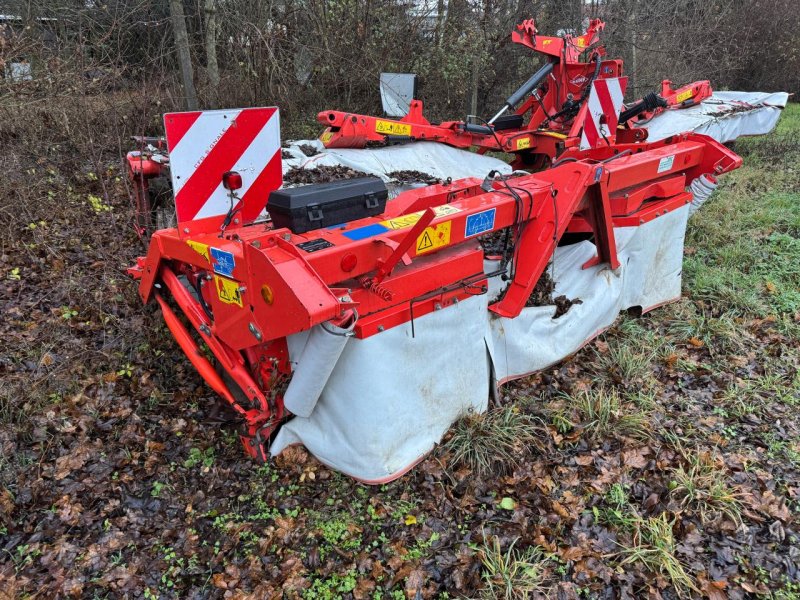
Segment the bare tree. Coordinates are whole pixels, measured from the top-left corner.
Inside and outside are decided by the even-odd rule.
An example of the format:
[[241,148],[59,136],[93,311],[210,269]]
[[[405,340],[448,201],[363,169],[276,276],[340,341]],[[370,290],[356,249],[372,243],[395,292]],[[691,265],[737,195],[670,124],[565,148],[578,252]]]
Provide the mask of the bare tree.
[[183,85],[186,105],[188,110],[197,110],[198,106],[198,102],[193,79],[193,69],[191,59],[188,34],[182,0],[170,0],[170,9],[174,32],[175,44],[177,50]]
[[205,16],[205,47],[207,66],[207,73],[212,90],[216,92],[220,79],[219,68],[217,59],[216,6],[215,0],[205,0],[204,8]]

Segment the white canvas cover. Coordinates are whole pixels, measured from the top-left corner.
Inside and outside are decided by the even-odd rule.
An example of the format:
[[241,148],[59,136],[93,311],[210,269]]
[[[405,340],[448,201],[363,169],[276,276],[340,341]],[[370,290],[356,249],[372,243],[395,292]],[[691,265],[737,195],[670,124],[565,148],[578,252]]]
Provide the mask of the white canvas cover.
[[[490,380],[490,370],[485,341],[487,296],[483,294],[415,319],[413,338],[410,322],[365,339],[349,339],[312,413],[308,418],[296,417],[281,427],[271,447],[272,455],[277,454],[288,445],[302,442],[321,462],[368,483],[380,483],[397,477],[409,469],[430,450],[457,418],[469,411],[483,412],[487,408]],[[303,346],[307,333],[289,337],[289,350],[292,361],[296,359],[295,349]]]
[[[613,324],[620,311],[637,306],[645,311],[680,297],[683,242],[688,213],[688,206],[637,227],[615,228],[615,233],[620,267],[613,271],[604,264],[582,270],[582,265],[596,254],[594,244],[586,241],[556,249],[551,267],[555,286],[554,297],[563,294],[570,299],[580,299],[582,303],[572,305],[566,314],[554,320],[555,306],[526,307],[518,317],[511,319],[493,316],[488,319],[490,334],[488,342],[497,381],[502,383],[551,366],[579,349],[590,340]],[[490,294],[498,295],[500,281],[492,279]]]
[[773,93],[753,92],[724,91],[712,93],[712,97],[695,106],[687,108],[666,111],[642,126],[648,129],[648,140],[656,141],[678,133],[690,131],[707,135],[722,143],[730,142],[742,136],[763,135],[769,133],[776,125],[782,110],[786,105],[789,95],[784,92]]
[[[507,163],[495,158],[433,142],[420,142],[370,149],[325,149],[320,140],[300,140],[283,149],[293,157],[282,160],[284,173],[293,168],[312,169],[322,166],[344,166],[392,181],[388,174],[399,171],[418,171],[442,179],[450,178],[454,180],[470,177],[483,177],[493,169],[505,174],[511,173],[512,169]],[[310,157],[306,156],[299,146],[310,145],[320,153]]]

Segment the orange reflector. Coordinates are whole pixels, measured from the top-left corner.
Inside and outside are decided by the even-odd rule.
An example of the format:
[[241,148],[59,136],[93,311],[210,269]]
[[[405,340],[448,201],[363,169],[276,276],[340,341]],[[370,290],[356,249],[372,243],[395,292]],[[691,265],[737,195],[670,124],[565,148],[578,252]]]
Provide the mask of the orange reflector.
[[267,304],[272,305],[274,301],[274,294],[272,288],[268,285],[264,284],[261,288],[261,295],[263,299]]

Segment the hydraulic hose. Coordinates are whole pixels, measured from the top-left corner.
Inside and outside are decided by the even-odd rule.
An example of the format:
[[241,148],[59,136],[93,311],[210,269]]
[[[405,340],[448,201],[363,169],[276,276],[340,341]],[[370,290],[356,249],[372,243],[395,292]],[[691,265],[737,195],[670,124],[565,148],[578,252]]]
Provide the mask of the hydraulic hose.
[[512,110],[530,93],[540,85],[544,80],[553,70],[553,63],[548,62],[543,66],[512,94],[505,100],[505,106],[488,122],[491,124],[504,113],[508,110]]
[[624,123],[644,112],[654,110],[658,108],[667,108],[667,101],[662,97],[654,92],[650,92],[643,99],[621,113],[619,119],[619,123]]

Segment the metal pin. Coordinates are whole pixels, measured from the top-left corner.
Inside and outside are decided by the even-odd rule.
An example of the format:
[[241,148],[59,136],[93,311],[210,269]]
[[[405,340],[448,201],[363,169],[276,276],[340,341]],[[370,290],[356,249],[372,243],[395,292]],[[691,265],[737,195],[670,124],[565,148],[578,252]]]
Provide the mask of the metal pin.
[[262,335],[258,328],[252,323],[251,322],[248,326],[249,331],[251,332],[258,341],[262,341]]

